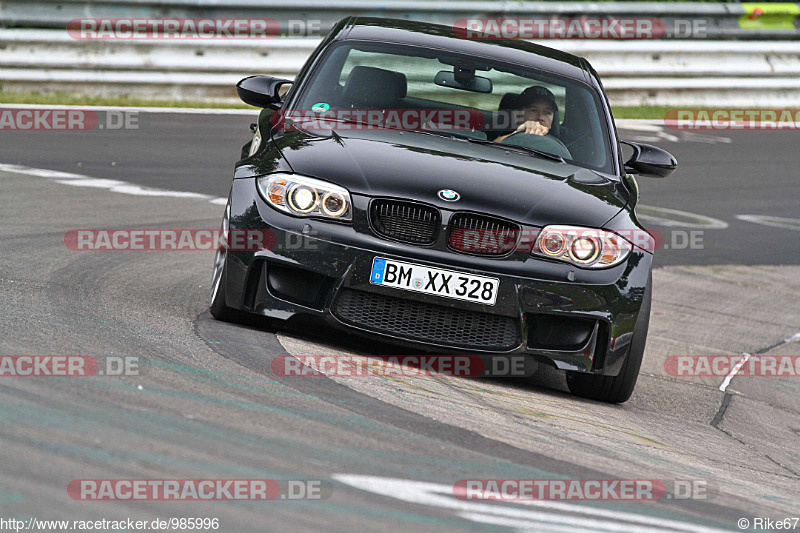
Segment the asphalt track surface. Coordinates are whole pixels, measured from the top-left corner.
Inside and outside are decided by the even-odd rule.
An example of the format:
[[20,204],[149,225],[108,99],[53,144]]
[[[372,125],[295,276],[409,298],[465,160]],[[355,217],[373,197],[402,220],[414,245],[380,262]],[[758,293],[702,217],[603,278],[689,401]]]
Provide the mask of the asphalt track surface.
[[[682,168],[668,180],[639,180],[653,227],[671,236],[702,230],[702,248],[658,250],[650,333],[639,385],[630,401],[617,407],[578,399],[567,393],[562,374],[543,367],[530,380],[379,376],[357,378],[277,376],[269,366],[274,358],[290,354],[393,354],[409,352],[301,322],[284,327],[259,321],[241,326],[217,322],[206,313],[213,252],[72,251],[64,245],[65,232],[79,228],[217,228],[223,208],[213,199],[226,196],[233,163],[248,134],[249,116],[140,113],[138,129],[107,132],[2,132],[0,167],[0,355],[58,354],[137,357],[143,362],[141,375],[78,377],[0,377],[0,518],[78,520],[219,517],[221,531],[738,531],[738,519],[775,518],[800,516],[800,378],[735,376],[721,392],[722,378],[671,377],[664,364],[671,355],[800,355],[800,236],[790,220],[778,227],[736,217],[750,215],[798,218],[796,132],[730,132],[692,135],[649,124],[628,124],[622,136],[652,141],[677,155]],[[70,499],[66,486],[77,479],[261,479],[321,481],[327,498],[262,502],[84,501]],[[676,484],[694,483],[707,488],[706,495],[637,502],[495,502],[458,500],[452,486],[460,479],[523,479],[656,479],[673,494]],[[121,183],[208,195],[153,195],[153,190]]]

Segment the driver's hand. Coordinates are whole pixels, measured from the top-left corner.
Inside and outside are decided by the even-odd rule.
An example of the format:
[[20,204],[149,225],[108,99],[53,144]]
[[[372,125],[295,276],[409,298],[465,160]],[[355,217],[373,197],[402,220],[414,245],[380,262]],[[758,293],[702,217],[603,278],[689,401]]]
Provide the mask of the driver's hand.
[[549,128],[536,121],[529,120],[520,125],[515,132],[523,132],[527,134],[531,134],[544,136],[549,132]]

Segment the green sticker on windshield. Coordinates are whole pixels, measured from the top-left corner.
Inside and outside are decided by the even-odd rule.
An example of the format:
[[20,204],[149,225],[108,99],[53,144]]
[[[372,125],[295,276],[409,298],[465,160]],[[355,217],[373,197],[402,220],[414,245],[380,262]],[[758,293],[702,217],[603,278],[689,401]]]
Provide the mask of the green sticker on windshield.
[[327,111],[330,109],[330,105],[326,103],[322,102],[314,104],[311,108],[311,110],[315,112],[320,113]]

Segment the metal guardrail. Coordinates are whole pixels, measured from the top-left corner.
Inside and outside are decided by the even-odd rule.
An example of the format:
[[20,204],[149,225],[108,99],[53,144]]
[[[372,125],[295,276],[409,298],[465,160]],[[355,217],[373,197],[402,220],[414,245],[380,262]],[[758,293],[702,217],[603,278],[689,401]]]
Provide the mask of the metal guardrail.
[[[235,100],[234,83],[246,75],[260,73],[293,77],[327,30],[339,19],[354,14],[421,20],[451,25],[464,18],[658,18],[664,21],[666,34],[662,40],[547,40],[539,43],[586,57],[599,72],[614,105],[800,105],[800,32],[793,4],[781,4],[783,12],[768,20],[752,15],[755,4],[674,2],[545,2],[454,0],[435,2],[423,0],[320,0],[306,6],[295,0],[45,0],[13,1],[0,2],[0,86],[7,91],[60,91],[107,95],[124,94],[149,97]],[[282,30],[315,34],[304,38],[160,40],[76,40],[65,29],[70,20],[83,18],[106,19],[129,18],[261,18],[276,19]],[[674,31],[680,22],[684,28],[704,28],[703,33],[693,32],[689,41]]]
[[308,27],[312,35],[324,34],[340,19],[349,15],[377,16],[417,20],[451,25],[460,19],[487,17],[604,17],[631,18],[652,17],[664,20],[667,33],[664,38],[687,38],[684,21],[699,21],[703,26],[703,37],[709,39],[799,39],[800,33],[797,17],[793,13],[796,4],[783,4],[778,15],[765,2],[762,16],[754,12],[755,4],[696,2],[534,2],[512,1],[446,0],[433,2],[428,0],[321,0],[305,4],[296,0],[37,0],[24,1],[13,0],[0,3],[0,27],[64,28],[70,20],[81,18],[159,18],[163,17],[184,18],[228,17],[233,18],[276,18],[284,32],[291,30],[290,21],[314,21],[319,23]]
[[[122,93],[147,97],[215,99],[236,100],[234,85],[243,76],[260,73],[292,78],[319,42],[319,38],[278,38],[267,40],[240,40],[174,41],[152,40],[108,41],[81,41],[73,39],[63,30],[2,30],[0,36],[0,82],[4,90],[55,90],[110,95]],[[800,106],[800,45],[794,41],[591,41],[564,40],[538,42],[587,58],[600,74],[612,103],[616,105],[673,105]]]

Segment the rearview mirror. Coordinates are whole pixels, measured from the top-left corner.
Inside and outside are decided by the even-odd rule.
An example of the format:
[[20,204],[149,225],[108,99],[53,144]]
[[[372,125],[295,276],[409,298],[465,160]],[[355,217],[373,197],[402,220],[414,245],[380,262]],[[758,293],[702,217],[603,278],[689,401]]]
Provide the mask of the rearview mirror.
[[676,158],[666,151],[662,149],[648,144],[625,141],[620,141],[633,149],[633,154],[629,160],[625,163],[625,172],[633,174],[638,174],[644,177],[668,177],[677,167],[677,162]]
[[274,77],[257,75],[248,77],[243,79],[237,83],[237,92],[241,100],[246,103],[257,107],[277,109],[281,107],[282,103],[282,96],[280,92],[280,87],[293,81]]
[[486,93],[492,93],[493,87],[491,79],[479,76],[466,76],[457,81],[456,74],[452,71],[447,71],[443,70],[438,72],[434,79],[436,85],[475,92]]

